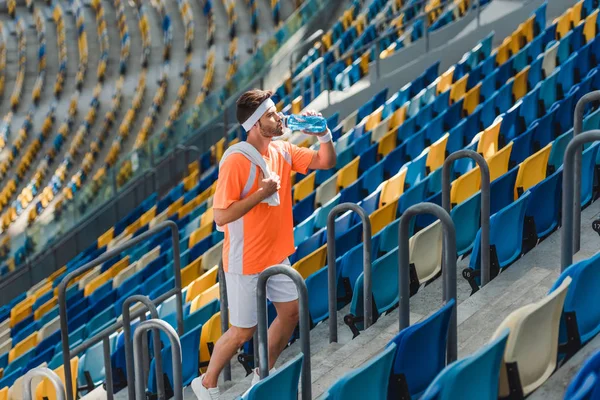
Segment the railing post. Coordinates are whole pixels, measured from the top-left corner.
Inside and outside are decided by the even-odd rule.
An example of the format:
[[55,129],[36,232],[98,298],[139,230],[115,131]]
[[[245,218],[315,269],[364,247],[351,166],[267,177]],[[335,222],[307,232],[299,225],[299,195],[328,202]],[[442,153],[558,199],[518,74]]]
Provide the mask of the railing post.
[[[400,304],[399,315],[399,330],[406,329],[410,324],[410,308],[409,303],[410,293],[409,284],[410,280],[409,273],[410,266],[409,253],[409,230],[412,217],[422,214],[431,214],[438,218],[443,226],[444,245],[443,254],[443,266],[442,270],[444,293],[443,299],[445,304],[452,299],[456,300],[457,285],[456,280],[456,234],[454,224],[449,214],[441,207],[433,203],[423,202],[408,208],[400,218],[399,227],[399,300]],[[457,356],[457,313],[454,309],[450,321],[447,346],[447,362],[450,363],[456,360]]]
[[335,238],[335,220],[337,216],[347,211],[352,211],[356,213],[360,216],[363,226],[363,259],[364,287],[363,291],[364,295],[363,303],[364,313],[364,325],[365,329],[372,325],[373,320],[372,311],[372,302],[371,253],[372,249],[371,240],[371,221],[363,208],[353,203],[343,203],[334,207],[328,215],[327,222],[328,289],[329,315],[329,343],[337,342],[338,338],[337,331],[337,280],[336,261]]
[[[134,359],[135,369],[136,391],[136,400],[146,400],[144,376],[143,368],[141,360],[142,356],[142,346],[145,332],[151,329],[157,329],[163,331],[168,337],[171,344],[172,361],[173,369],[173,387],[175,400],[183,400],[182,358],[180,341],[176,332],[167,322],[156,319],[151,319],[141,323],[136,329],[134,333]],[[157,376],[157,379],[162,379],[162,377]]]
[[[574,251],[573,250],[574,243],[573,233],[574,217],[575,210],[574,203],[580,203],[581,195],[580,191],[575,192],[574,189],[575,184],[576,152],[581,149],[582,145],[589,142],[600,141],[600,130],[596,129],[581,133],[576,136],[569,142],[565,151],[563,166],[562,208],[561,250],[561,271],[563,271],[572,264]],[[578,201],[573,201],[575,197]]]
[[295,270],[287,265],[279,264],[270,267],[265,270],[259,275],[257,284],[258,336],[258,348],[261,361],[259,365],[260,378],[263,379],[267,377],[269,373],[267,334],[267,328],[266,285],[269,278],[274,275],[282,274],[288,276],[294,283],[298,291],[299,299],[299,313],[300,335],[301,348],[304,355],[302,370],[302,378],[301,383],[303,400],[310,400],[312,397],[311,382],[310,345],[310,320],[308,304],[308,294],[306,285],[301,275]]
[[[58,286],[58,299],[63,355],[66,387],[72,387],[71,370],[70,362],[71,356],[68,334],[68,322],[66,298],[67,286],[72,280],[120,254],[124,251],[145,241],[166,229],[171,229],[173,264],[173,269],[175,281],[175,288],[170,290],[156,299],[154,303],[159,304],[173,295],[177,297],[177,331],[182,335],[184,331],[181,286],[181,273],[179,239],[179,232],[176,223],[172,221],[164,221],[146,232],[106,252],[102,255],[66,275]],[[101,340],[105,334],[114,332],[122,326],[122,322],[117,322],[75,348],[73,353],[78,354]],[[70,391],[66,391],[66,400],[73,400],[73,395]],[[136,318],[143,313],[135,312],[131,317]]]
[[[573,224],[574,228],[573,247],[574,254],[580,250],[581,222],[581,202],[580,198],[581,188],[582,149],[581,146],[576,149],[575,157],[574,182],[574,190],[573,194],[574,198],[573,211]],[[600,91],[593,91],[582,96],[575,106],[573,136],[575,137],[581,133],[583,129],[583,121],[585,108],[588,103],[600,101]]]
[[[124,301],[122,309],[124,341],[124,346],[125,350],[128,388],[128,394],[130,399],[135,398],[135,390],[134,359],[132,343],[131,330],[130,305],[139,302],[143,304],[148,310],[152,319],[159,319],[158,313],[154,304],[147,296],[139,295],[134,295],[129,297]],[[160,354],[161,344],[159,332],[156,328],[152,332],[156,364],[155,366],[156,370],[158,398],[163,398],[165,393],[164,382],[162,378],[163,373],[162,362],[162,355]],[[107,377],[107,389],[108,387],[108,375]],[[112,376],[110,379],[112,386]]]
[[[220,294],[220,304],[221,326],[221,332],[223,336],[227,330],[229,326],[228,307],[228,302],[226,285],[225,272],[224,273],[222,259],[218,267],[219,290]],[[223,370],[224,380],[229,382],[231,379],[231,366],[230,362],[227,362]]]
[[40,368],[35,368],[26,373],[22,382],[23,400],[33,400],[31,386],[32,381],[35,376],[40,376],[49,379],[52,383],[54,387],[56,394],[56,400],[65,400],[65,389],[63,384],[58,375],[53,371],[45,367],[38,367]]
[[462,158],[470,158],[478,164],[481,174],[481,209],[480,213],[481,227],[481,287],[485,286],[490,280],[490,254],[489,250],[490,218],[490,174],[488,165],[483,156],[472,150],[464,149],[455,152],[449,155],[444,162],[442,172],[442,206],[449,215],[451,211],[450,195],[451,187],[450,177],[452,164],[456,160]]

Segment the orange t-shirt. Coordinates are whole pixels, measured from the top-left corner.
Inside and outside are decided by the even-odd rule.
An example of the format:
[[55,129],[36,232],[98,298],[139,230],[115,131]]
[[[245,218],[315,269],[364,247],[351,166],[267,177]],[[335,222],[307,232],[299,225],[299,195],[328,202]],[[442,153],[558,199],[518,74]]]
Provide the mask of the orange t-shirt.
[[[263,156],[271,171],[280,177],[281,183],[279,193],[281,205],[273,207],[265,203],[259,203],[241,218],[228,224],[224,228],[223,263],[225,271],[244,275],[257,274],[270,266],[280,263],[295,252],[293,230],[291,184],[290,175],[293,170],[305,175],[316,151],[296,146],[286,141],[273,141],[269,145],[267,154]],[[231,204],[252,194],[258,190],[260,168],[252,163],[242,154],[234,153],[227,158],[220,167],[216,190],[213,200],[213,209],[227,209]]]

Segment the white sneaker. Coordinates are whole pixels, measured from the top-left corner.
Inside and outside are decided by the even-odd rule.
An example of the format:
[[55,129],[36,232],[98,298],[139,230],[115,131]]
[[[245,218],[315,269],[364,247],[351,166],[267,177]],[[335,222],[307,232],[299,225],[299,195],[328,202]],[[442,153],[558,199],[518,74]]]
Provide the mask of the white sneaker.
[[[253,386],[259,382],[260,381],[260,377],[258,368],[255,368],[253,373],[253,377],[251,385]],[[273,368],[269,371],[269,375],[272,375],[276,370],[277,369]]]
[[203,376],[201,376],[194,379],[191,383],[191,387],[198,400],[219,400],[220,396],[220,392],[218,387],[214,388],[207,388],[202,384]]

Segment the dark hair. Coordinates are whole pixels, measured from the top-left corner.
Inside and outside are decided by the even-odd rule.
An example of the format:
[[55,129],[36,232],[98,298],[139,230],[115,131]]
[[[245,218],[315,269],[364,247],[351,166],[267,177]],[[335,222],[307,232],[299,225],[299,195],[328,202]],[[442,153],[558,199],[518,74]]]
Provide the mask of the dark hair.
[[237,119],[240,124],[244,123],[264,101],[272,96],[273,92],[270,90],[253,89],[248,91],[241,95],[236,104],[237,105],[236,114]]

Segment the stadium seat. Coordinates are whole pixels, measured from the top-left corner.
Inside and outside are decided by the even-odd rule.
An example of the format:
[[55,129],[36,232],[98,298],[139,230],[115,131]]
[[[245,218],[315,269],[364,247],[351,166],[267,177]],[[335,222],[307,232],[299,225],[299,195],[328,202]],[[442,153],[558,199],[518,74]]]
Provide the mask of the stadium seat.
[[514,190],[515,200],[524,192],[541,181],[546,178],[548,160],[552,145],[551,143],[539,151],[529,157],[521,163],[517,177]]
[[378,209],[369,216],[371,223],[371,233],[374,235],[378,233],[396,218],[398,204],[398,200],[395,200]]
[[[43,398],[50,400],[56,400],[57,397],[54,388],[52,384],[48,379],[44,379],[37,387],[35,391],[35,395],[37,399],[41,400]],[[73,397],[75,398],[77,395],[77,374],[78,370],[79,358],[75,357],[70,360],[71,366],[71,373]],[[61,381],[65,384],[64,368],[61,364],[61,366],[55,369],[54,371],[59,377]],[[70,390],[67,387],[66,390]]]
[[481,174],[479,168],[475,167],[470,171],[460,177],[453,182],[451,188],[451,204],[454,205],[461,203],[473,195],[479,190],[481,182]]
[[492,156],[487,159],[488,166],[490,175],[490,182],[491,182],[508,172],[511,153],[514,141],[509,143],[509,144]]
[[320,269],[324,266],[326,262],[327,252],[327,246],[323,245],[322,247],[298,261],[292,267],[297,270],[302,276],[305,279]]
[[324,399],[335,400],[339,400],[351,398],[369,398],[375,400],[382,400],[387,399],[388,383],[389,375],[396,350],[396,343],[390,343],[380,354],[370,360],[363,366],[347,374],[336,382],[325,394]]
[[220,295],[219,284],[215,284],[206,290],[201,293],[192,300],[190,308],[190,314],[200,309],[215,299],[219,299]]
[[584,150],[582,155],[581,180],[581,207],[585,206],[592,200],[594,181],[594,174],[596,162],[596,155],[598,152],[598,143],[594,143],[593,145]]
[[201,330],[200,345],[199,349],[200,357],[200,363],[201,371],[204,373],[212,352],[212,348],[221,335],[221,321],[220,312],[217,312],[204,324]]
[[559,330],[560,319],[564,301],[572,278],[568,277],[562,281],[560,286],[550,294],[536,303],[525,306],[512,312],[497,328],[494,338],[504,336],[505,329],[510,329],[502,364],[500,371],[499,396],[505,397],[512,393],[521,393],[523,397],[528,395],[544,383],[556,368]]
[[525,214],[527,219],[530,218],[535,224],[536,234],[538,239],[543,239],[558,227],[559,221],[561,199],[562,177],[562,168],[551,175],[530,189],[531,193],[531,197]]
[[442,252],[442,224],[437,221],[417,233],[409,239],[409,244],[410,264],[414,266],[419,284],[424,284],[433,279],[441,272]]
[[492,156],[497,153],[499,149],[498,140],[500,131],[500,127],[502,122],[502,118],[498,117],[492,125],[484,130],[479,138],[477,148],[477,152],[481,154],[486,159]]
[[455,362],[447,366],[436,378],[427,389],[421,398],[422,400],[449,399],[458,398],[466,400],[496,400],[498,396],[498,380],[502,358],[507,342],[509,332],[505,329],[486,345],[471,355]]
[[600,383],[598,380],[598,376],[600,364],[600,352],[596,352],[590,357],[586,361],[581,368],[573,378],[567,388],[564,396],[564,400],[577,400],[592,399],[598,396],[600,392]]
[[400,398],[407,395],[413,398],[418,398],[444,367],[446,363],[445,355],[448,329],[450,317],[454,310],[456,303],[452,300],[426,319],[404,329],[399,333],[392,340],[397,346],[389,382],[388,398]]
[[277,399],[286,400],[292,400],[298,398],[298,385],[304,357],[302,352],[293,358],[267,377],[251,387],[249,391],[242,396],[242,400],[273,400]]
[[185,302],[189,302],[208,289],[217,283],[217,278],[218,266],[215,266],[198,278],[193,281],[187,288]]

